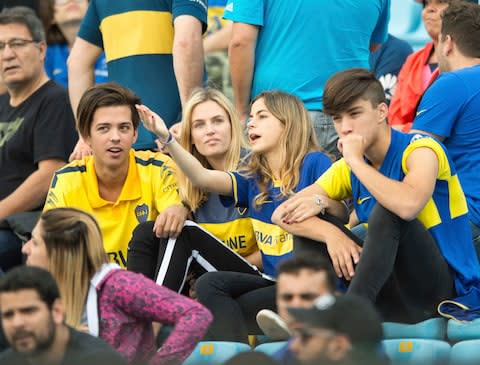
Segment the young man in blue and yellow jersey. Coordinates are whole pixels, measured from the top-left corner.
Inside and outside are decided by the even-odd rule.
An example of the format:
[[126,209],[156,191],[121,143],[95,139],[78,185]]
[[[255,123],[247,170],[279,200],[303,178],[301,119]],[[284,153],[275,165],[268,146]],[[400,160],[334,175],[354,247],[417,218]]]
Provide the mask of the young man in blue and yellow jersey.
[[[392,130],[386,123],[387,107],[382,87],[373,74],[363,69],[352,69],[335,74],[326,84],[323,101],[325,113],[332,116],[339,139],[338,147],[343,156],[313,184],[278,208],[271,219],[294,234],[311,240],[295,243],[295,250],[309,250],[329,257],[338,276],[344,279],[348,286],[347,293],[361,296],[376,304],[386,320],[414,322],[434,316],[438,310],[442,315],[467,320],[478,317],[480,306],[480,266],[474,250],[469,223],[467,203],[454,166],[443,145],[429,136],[406,134]],[[353,197],[353,204],[360,223],[368,223],[367,236],[361,248],[337,227],[324,220],[312,226],[309,221],[328,205],[329,199],[339,200]]]
[[98,222],[104,238],[104,245],[111,261],[126,267],[128,243],[135,227],[141,222],[155,219],[154,230],[159,237],[177,236],[183,227],[187,212],[181,203],[173,173],[173,161],[164,154],[147,151],[133,151],[132,146],[138,136],[139,117],[134,105],[141,103],[139,98],[128,89],[113,83],[96,85],[88,89],[81,98],[77,112],[79,133],[93,151],[93,155],[74,161],[56,172],[51,184],[44,210],[60,207],[76,207],[94,215]]

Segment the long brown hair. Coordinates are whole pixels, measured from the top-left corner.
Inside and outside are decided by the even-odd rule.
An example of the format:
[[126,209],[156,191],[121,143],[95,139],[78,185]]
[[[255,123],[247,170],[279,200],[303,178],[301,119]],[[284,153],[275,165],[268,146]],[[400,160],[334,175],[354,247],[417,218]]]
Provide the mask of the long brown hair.
[[101,231],[96,221],[90,214],[74,208],[57,208],[42,213],[40,220],[42,237],[45,243],[49,259],[48,268],[58,283],[62,299],[65,305],[66,313],[66,324],[75,327],[79,325],[86,301],[90,281],[93,276],[108,260],[107,256],[104,250]]
[[[261,93],[253,99],[251,104],[262,98],[269,112],[283,124],[285,128],[278,143],[280,147],[281,170],[279,171],[280,191],[280,197],[286,197],[292,194],[300,179],[300,168],[305,155],[310,152],[321,150],[318,146],[314,130],[308,113],[300,99],[290,94],[279,91],[267,91]],[[264,155],[253,153],[244,168],[243,166],[239,171],[246,176],[251,177],[258,177],[258,184],[260,192],[255,198],[253,205],[258,206],[267,200],[268,196],[267,191],[267,187],[274,179],[273,173]]]

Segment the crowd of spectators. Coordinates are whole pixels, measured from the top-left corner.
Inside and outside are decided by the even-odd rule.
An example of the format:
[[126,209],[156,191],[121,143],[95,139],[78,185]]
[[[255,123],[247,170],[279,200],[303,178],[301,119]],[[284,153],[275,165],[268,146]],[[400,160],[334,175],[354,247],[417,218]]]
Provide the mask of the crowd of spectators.
[[251,343],[254,335],[289,341],[270,360],[279,364],[337,364],[389,363],[380,346],[383,321],[414,323],[438,316],[469,322],[480,317],[480,171],[477,166],[480,156],[480,6],[476,0],[406,0],[422,4],[422,21],[431,40],[415,53],[407,43],[389,33],[390,0],[297,1],[281,0],[124,0],[8,0],[0,6],[0,305],[2,327],[0,363],[37,364],[86,363],[181,364],[201,340]]

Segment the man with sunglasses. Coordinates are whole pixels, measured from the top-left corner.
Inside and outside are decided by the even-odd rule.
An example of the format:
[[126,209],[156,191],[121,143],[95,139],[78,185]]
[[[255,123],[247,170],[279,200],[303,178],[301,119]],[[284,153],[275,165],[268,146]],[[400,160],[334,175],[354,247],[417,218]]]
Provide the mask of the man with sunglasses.
[[8,92],[0,97],[0,221],[0,267],[4,270],[21,263],[21,241],[15,233],[28,233],[28,226],[34,224],[37,213],[30,212],[40,210],[43,205],[54,171],[64,165],[76,142],[75,125],[66,90],[49,80],[44,70],[44,62],[46,49],[45,36],[42,24],[33,11],[26,7],[4,8],[0,14],[0,76]]
[[292,331],[293,336],[289,344],[289,349],[293,354],[298,364],[320,364],[324,365],[331,364],[341,365],[366,364],[377,365],[390,363],[381,349],[381,342],[383,335],[380,318],[371,304],[359,297],[353,295],[345,296],[334,296],[329,293],[316,299],[312,308],[288,308],[289,314],[295,322]]

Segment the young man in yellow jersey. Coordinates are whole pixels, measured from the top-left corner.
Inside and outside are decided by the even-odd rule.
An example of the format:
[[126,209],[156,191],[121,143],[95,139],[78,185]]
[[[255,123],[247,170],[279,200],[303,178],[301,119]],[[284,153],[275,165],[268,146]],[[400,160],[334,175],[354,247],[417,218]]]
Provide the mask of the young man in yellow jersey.
[[93,151],[93,155],[73,162],[56,172],[51,184],[44,210],[60,207],[75,207],[90,213],[96,217],[104,237],[104,245],[111,261],[125,267],[127,258],[127,247],[134,229],[141,222],[155,220],[154,229],[158,237],[176,237],[182,229],[187,213],[181,202],[174,177],[172,160],[166,155],[149,151],[133,151],[132,146],[138,136],[139,117],[134,105],[141,103],[139,98],[128,89],[114,83],[96,85],[87,90],[80,100],[77,112],[79,133]]

